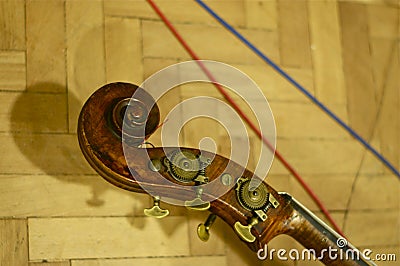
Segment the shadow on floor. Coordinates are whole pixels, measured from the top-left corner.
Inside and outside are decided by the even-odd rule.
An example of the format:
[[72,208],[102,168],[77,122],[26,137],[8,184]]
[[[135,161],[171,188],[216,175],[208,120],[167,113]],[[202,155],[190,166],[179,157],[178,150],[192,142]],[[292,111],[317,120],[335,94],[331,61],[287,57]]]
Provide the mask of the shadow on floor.
[[[89,166],[83,157],[78,144],[77,138],[75,133],[68,133],[68,104],[78,104],[79,100],[70,93],[67,97],[66,89],[57,84],[49,83],[38,83],[28,89],[17,98],[11,112],[11,129],[15,143],[21,152],[28,160],[34,164],[33,174],[45,174],[53,177],[65,182],[73,182],[82,184],[91,187],[92,193],[91,198],[87,199],[87,204],[91,206],[101,206],[105,203],[101,196],[106,190],[110,189],[109,185],[105,182],[97,182],[96,178],[93,178],[96,174]],[[24,173],[25,169],[15,169],[15,173]],[[57,92],[52,94],[51,90]]]

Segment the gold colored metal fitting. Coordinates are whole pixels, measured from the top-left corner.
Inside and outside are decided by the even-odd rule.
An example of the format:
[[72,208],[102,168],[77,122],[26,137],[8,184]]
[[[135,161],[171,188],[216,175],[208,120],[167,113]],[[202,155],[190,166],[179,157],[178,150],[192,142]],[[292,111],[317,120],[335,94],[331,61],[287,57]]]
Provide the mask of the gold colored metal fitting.
[[157,197],[154,197],[153,207],[148,209],[144,209],[144,214],[147,216],[160,219],[165,217],[169,215],[169,210],[163,209],[161,209],[159,205],[160,201],[160,197],[159,196],[155,196]]
[[210,235],[209,231],[217,216],[214,214],[210,214],[204,224],[199,224],[197,228],[197,234],[200,239],[201,240],[205,242],[209,240]]
[[185,201],[185,207],[192,210],[201,211],[208,210],[210,207],[210,202],[206,202],[201,199],[201,196],[203,192],[203,190],[202,188],[198,188],[197,187],[196,192],[197,195],[195,199],[189,201]]
[[252,227],[258,223],[258,219],[254,217],[252,217],[249,224],[245,226],[243,225],[238,221],[234,224],[234,226],[235,230],[241,239],[247,242],[251,242],[250,243],[254,242],[256,238],[251,232]]

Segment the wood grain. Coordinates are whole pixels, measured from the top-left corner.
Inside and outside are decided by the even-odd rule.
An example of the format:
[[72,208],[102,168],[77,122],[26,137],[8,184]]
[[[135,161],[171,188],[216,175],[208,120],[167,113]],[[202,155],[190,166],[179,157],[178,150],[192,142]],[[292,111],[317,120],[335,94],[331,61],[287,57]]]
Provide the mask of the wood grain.
[[0,2],[0,36],[2,36],[0,39],[0,50],[23,50],[26,48],[25,39],[25,5],[24,1],[5,0]]
[[105,48],[104,39],[104,30],[103,7],[102,2],[98,1],[86,1],[82,2],[70,1],[66,1],[66,29],[67,53],[68,110],[69,126],[69,132],[76,132],[77,123],[76,123],[79,112],[86,98],[97,88],[106,81],[106,68],[104,52]]
[[348,101],[349,122],[352,127],[360,133],[363,138],[371,139],[373,128],[376,122],[377,105],[376,103],[374,82],[372,76],[372,60],[369,46],[367,12],[366,7],[358,3],[340,2],[339,7],[341,22],[343,53],[343,67],[345,75],[345,79]]
[[311,68],[312,64],[311,58],[309,29],[307,16],[308,16],[307,1],[296,1],[278,0],[279,22],[279,43],[282,65],[286,67],[307,68]]
[[187,265],[198,266],[209,265],[218,264],[216,265],[226,266],[228,265],[224,257],[220,256],[216,256],[210,257],[205,256],[203,257],[185,257],[177,258],[173,257],[163,258],[139,258],[117,259],[108,259],[100,260],[102,259],[94,260],[72,260],[71,266],[126,266],[135,265],[148,266],[157,265],[164,266]]
[[0,261],[2,265],[28,265],[28,243],[27,222],[26,220],[10,219],[0,219]]
[[26,60],[25,53],[21,51],[0,51],[0,90],[15,91],[24,91],[26,88]]
[[141,22],[136,19],[132,19],[109,17],[105,17],[105,44],[106,66],[106,76],[107,82],[123,81],[140,83],[143,78],[142,53],[141,38],[142,35],[141,30]]
[[31,262],[30,261],[29,266],[71,266],[70,261],[56,261],[52,262]]
[[[27,64],[27,85],[32,89],[53,92],[66,92],[66,71],[65,53],[66,49],[65,38],[65,19],[64,1],[44,2],[46,1],[33,1],[29,0],[26,4],[26,26]],[[57,84],[58,86],[39,87],[35,86],[38,82],[43,83],[48,83]]]
[[[186,233],[188,229],[186,219],[182,217],[171,217],[162,221],[150,218],[141,218],[137,217],[129,219],[125,217],[106,217],[102,218],[45,218],[39,219],[33,218],[28,220],[30,229],[29,240],[30,244],[29,248],[30,260],[49,259],[54,260],[78,258],[98,258],[131,257],[172,256],[188,256],[190,252],[189,250],[188,237],[183,237]],[[141,245],[134,245],[136,239],[140,239]]]
[[[320,101],[326,104],[335,110],[339,110],[343,113],[340,117],[346,120],[347,114],[342,111],[346,111],[346,104],[347,100],[344,79],[342,56],[341,37],[341,32],[338,14],[338,6],[337,2],[331,1],[309,1],[309,18],[313,64],[314,70],[316,91],[316,95]],[[341,108],[339,109],[335,104],[339,104]]]

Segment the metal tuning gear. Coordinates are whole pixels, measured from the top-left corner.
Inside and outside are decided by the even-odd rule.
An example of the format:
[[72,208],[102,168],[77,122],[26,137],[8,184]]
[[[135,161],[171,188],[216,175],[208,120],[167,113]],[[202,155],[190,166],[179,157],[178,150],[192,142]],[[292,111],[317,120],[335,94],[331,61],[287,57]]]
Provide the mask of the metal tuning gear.
[[153,207],[148,209],[144,209],[144,214],[147,216],[160,219],[161,218],[163,218],[169,215],[169,210],[163,209],[161,209],[159,205],[160,203],[160,198],[159,196],[155,196],[153,200]]
[[250,219],[248,225],[244,225],[237,221],[234,225],[235,230],[238,234],[244,241],[251,242],[255,242],[255,237],[251,233],[252,227],[258,223],[259,219],[264,222],[268,217],[266,212],[271,205],[275,208],[279,206],[279,202],[269,193],[267,188],[265,184],[261,182],[258,187],[250,187],[251,180],[247,178],[242,177],[237,180],[236,193],[237,199],[240,205],[245,209],[253,213],[253,215]]
[[203,193],[203,188],[199,185],[205,184],[209,182],[209,178],[206,175],[205,170],[207,166],[211,163],[211,159],[205,157],[201,155],[200,155],[198,159],[200,163],[200,170],[198,176],[192,181],[195,181],[196,185],[195,189],[196,193],[196,198],[190,201],[185,201],[185,205],[188,209],[200,211],[208,210],[210,207],[210,202],[206,202],[201,199],[201,197]]
[[203,193],[203,188],[199,187],[200,185],[208,183],[209,181],[208,177],[205,174],[205,169],[211,162],[211,160],[201,155],[197,156],[190,151],[182,150],[175,150],[168,158],[164,158],[164,164],[167,168],[171,176],[177,181],[182,183],[186,183],[195,182],[196,186],[195,188],[196,196],[193,200],[185,201],[185,205],[188,209],[197,210],[206,210],[210,208],[210,203],[202,200],[201,197]]
[[204,241],[205,242],[209,240],[210,235],[209,231],[217,216],[216,215],[212,213],[213,214],[210,214],[204,224],[199,224],[197,228],[197,234],[200,240]]
[[266,205],[268,202],[269,194],[265,185],[262,182],[257,188],[250,188],[250,179],[242,178],[238,180],[238,185],[236,189],[239,202],[244,208],[250,211],[256,210],[260,210],[266,207]]
[[165,158],[164,163],[168,170],[170,174],[176,181],[184,183],[189,183],[193,181],[200,173],[201,165],[199,160],[196,155],[189,151],[185,151],[177,150],[172,153],[169,157],[171,159]]

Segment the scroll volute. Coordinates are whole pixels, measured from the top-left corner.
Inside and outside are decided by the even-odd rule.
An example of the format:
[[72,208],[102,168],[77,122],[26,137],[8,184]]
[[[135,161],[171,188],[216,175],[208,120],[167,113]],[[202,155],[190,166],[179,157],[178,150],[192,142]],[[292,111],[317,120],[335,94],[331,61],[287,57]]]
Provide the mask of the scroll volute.
[[[126,83],[112,83],[104,86],[95,92],[87,101],[82,109],[78,123],[78,137],[80,146],[85,157],[91,166],[104,178],[115,186],[134,192],[147,193],[152,190],[157,191],[159,197],[171,198],[182,201],[193,200],[196,196],[196,187],[194,182],[181,183],[171,176],[166,166],[162,164],[158,165],[156,171],[151,166],[151,160],[163,161],[167,154],[176,150],[187,151],[197,156],[200,154],[200,150],[187,148],[138,148],[143,141],[156,130],[160,119],[159,109],[150,96],[140,88],[134,85]],[[244,178],[250,178],[254,174],[224,157],[201,151],[202,156],[214,158],[206,168],[206,174],[210,182],[217,179],[212,189],[204,192],[201,198],[206,201],[214,198],[217,191],[226,189],[227,181],[233,187],[225,194],[212,201],[209,210],[221,218],[233,228],[238,224],[245,226],[249,225],[256,218],[253,211],[246,208],[238,200],[236,183]],[[271,198],[275,200],[275,205],[265,209],[265,219],[259,219],[250,229],[251,234],[256,238],[253,242],[245,241],[252,250],[256,251],[261,248],[271,239],[277,235],[288,232],[284,222],[290,218],[292,210],[288,201],[264,182],[265,187]],[[121,132],[124,113],[132,110],[132,116],[136,119],[135,126],[146,128],[139,131]],[[127,105],[133,94],[139,90],[140,99],[135,100],[142,108],[129,110]],[[130,135],[123,137],[131,142],[122,144],[122,133]],[[142,123],[142,114],[146,114],[146,123]],[[230,163],[229,173],[225,172],[227,164]],[[171,182],[181,186],[170,186]],[[226,180],[219,178],[225,174]],[[136,133],[142,131],[142,135]],[[143,189],[144,185],[147,189]]]

